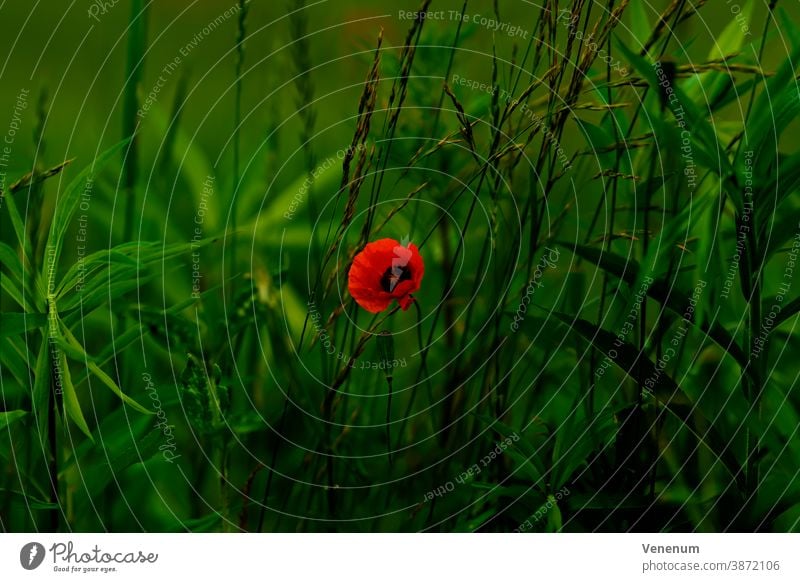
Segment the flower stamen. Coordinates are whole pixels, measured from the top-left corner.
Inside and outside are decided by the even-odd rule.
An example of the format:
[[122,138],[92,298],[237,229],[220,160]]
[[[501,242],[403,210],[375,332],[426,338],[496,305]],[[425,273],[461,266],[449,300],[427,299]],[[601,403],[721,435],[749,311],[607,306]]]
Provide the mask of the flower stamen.
[[381,279],[381,286],[384,291],[388,292],[392,292],[399,283],[406,280],[410,280],[412,277],[410,268],[394,266],[385,271]]

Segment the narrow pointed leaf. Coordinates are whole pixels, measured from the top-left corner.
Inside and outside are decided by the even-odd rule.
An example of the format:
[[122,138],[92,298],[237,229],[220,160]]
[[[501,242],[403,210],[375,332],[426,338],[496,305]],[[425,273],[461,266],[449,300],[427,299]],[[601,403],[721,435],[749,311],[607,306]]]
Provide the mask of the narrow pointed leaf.
[[139,411],[146,414],[153,414],[153,412],[147,409],[125,394],[122,391],[112,379],[90,358],[86,354],[82,346],[67,328],[62,325],[61,329],[65,339],[74,349],[76,354],[81,354],[86,365],[93,374],[127,404]]

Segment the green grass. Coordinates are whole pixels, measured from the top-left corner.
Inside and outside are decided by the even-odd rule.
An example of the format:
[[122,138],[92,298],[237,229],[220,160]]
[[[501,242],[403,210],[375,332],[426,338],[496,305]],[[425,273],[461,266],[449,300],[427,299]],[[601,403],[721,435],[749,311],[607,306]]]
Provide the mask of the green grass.
[[[252,2],[215,3],[179,12],[137,1],[113,9],[98,22],[69,14],[67,37],[94,26],[92,42],[121,38],[105,64],[75,40],[59,39],[61,53],[73,52],[81,71],[73,71],[51,48],[42,59],[51,77],[35,87],[7,163],[0,217],[0,526],[3,531],[569,531],[800,531],[800,399],[797,395],[800,297],[796,275],[800,245],[800,163],[797,134],[799,36],[797,7],[742,1],[740,15],[686,2],[587,1],[571,16],[524,4],[422,1],[414,10],[451,10],[515,24],[528,35],[512,36],[466,19],[415,21],[397,17],[409,4],[391,1],[374,8],[344,1],[341,14],[301,0],[279,8]],[[372,314],[359,307],[347,291],[349,265],[368,242],[387,237],[418,245],[426,273],[412,307]],[[22,55],[7,72],[12,87],[28,72]],[[42,15],[34,13],[31,26],[48,27]],[[164,89],[148,102],[161,75]],[[56,92],[62,75],[74,81]]]

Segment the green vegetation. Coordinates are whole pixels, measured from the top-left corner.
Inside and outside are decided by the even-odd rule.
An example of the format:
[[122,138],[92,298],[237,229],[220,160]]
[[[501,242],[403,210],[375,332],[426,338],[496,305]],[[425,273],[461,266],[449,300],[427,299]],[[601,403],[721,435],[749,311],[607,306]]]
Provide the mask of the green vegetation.
[[[449,532],[800,531],[800,397],[797,392],[800,300],[800,155],[798,149],[800,10],[796,3],[594,0],[554,3],[425,0],[327,3],[225,0],[174,7],[134,0],[52,14],[25,5],[0,7],[6,34],[0,119],[0,531],[444,531]],[[383,306],[353,284],[355,278],[393,296]]]

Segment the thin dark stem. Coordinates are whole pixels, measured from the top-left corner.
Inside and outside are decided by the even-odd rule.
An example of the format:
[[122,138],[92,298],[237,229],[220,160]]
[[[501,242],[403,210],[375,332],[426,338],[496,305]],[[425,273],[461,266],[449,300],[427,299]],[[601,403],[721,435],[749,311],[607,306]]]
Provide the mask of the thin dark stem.
[[[56,420],[61,406],[61,399],[56,391],[57,384],[53,375],[55,367],[51,366],[51,371],[49,401],[48,435],[50,452],[49,469],[51,488],[51,502],[55,505],[50,513],[50,530],[55,533],[59,531],[60,517],[63,510],[60,503],[58,470],[59,472],[59,455]],[[42,349],[50,349],[46,343]]]
[[[268,474],[266,483],[259,512],[258,526],[257,531],[262,533],[267,504],[273,482],[274,470],[277,460],[277,455],[280,448],[279,444],[281,441],[279,440],[273,448],[271,457],[270,464],[267,468]],[[288,415],[288,410],[291,400],[290,396],[291,384],[290,384],[287,391],[277,433],[278,437],[284,434],[285,421]]]
[[[758,337],[762,319],[761,308],[761,276],[764,261],[759,252],[757,237],[752,230],[748,230],[748,244],[749,264],[750,270],[755,265],[755,272],[751,272],[751,295],[749,299],[750,308],[747,344],[751,354],[756,353],[756,342]],[[745,490],[748,495],[755,495],[759,481],[759,456],[758,435],[753,433],[748,427],[746,434],[746,447]],[[760,359],[750,358],[750,364],[752,369],[750,374],[743,373],[749,386],[747,390],[751,409],[755,409],[759,421],[762,415],[762,402],[763,382]],[[763,59],[763,53],[772,13],[777,1],[775,0],[769,4],[769,12],[766,18],[759,53],[759,64]],[[756,84],[754,81],[750,94],[747,113],[745,120],[745,138],[740,141],[737,150],[737,158],[743,144],[746,140],[746,124],[751,112],[754,101]],[[764,346],[764,352],[768,351],[768,346]],[[766,353],[761,356],[766,358]]]
[[391,376],[387,376],[387,383],[388,391],[386,415],[386,427],[387,457],[390,467],[393,465],[393,460],[391,436],[391,429],[390,425],[391,421],[391,413],[393,390],[393,380]]
[[238,220],[238,191],[241,180],[240,175],[240,150],[241,144],[240,136],[242,89],[242,72],[244,60],[244,41],[246,34],[247,0],[239,0],[239,13],[236,46],[235,86],[234,121],[233,154],[233,183],[230,206],[231,220],[231,231],[227,247],[227,260],[229,281],[228,294],[228,300],[233,301],[236,296],[235,287],[236,283],[234,275],[236,267],[236,251]]

